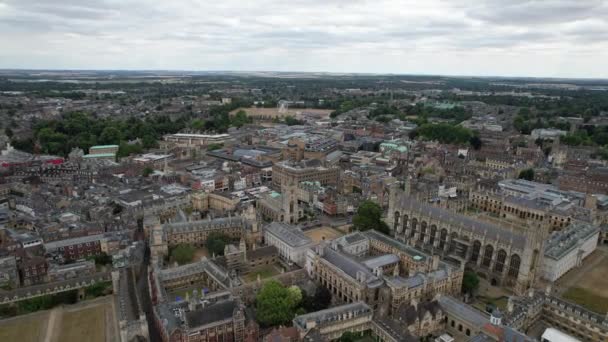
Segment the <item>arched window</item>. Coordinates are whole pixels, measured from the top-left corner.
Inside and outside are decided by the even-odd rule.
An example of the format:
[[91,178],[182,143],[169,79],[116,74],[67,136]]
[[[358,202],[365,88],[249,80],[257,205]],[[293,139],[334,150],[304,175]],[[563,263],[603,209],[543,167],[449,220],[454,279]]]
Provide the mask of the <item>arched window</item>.
[[469,336],[470,336],[471,332],[470,329],[467,328],[466,331],[466,335]]
[[521,258],[516,254],[514,254],[511,256],[508,274],[511,277],[517,277],[518,275],[521,262]]
[[472,262],[476,262],[478,261],[481,249],[481,242],[477,240],[475,241],[474,242],[472,247],[471,260]]
[[484,254],[482,262],[482,265],[486,267],[489,267],[491,263],[493,252],[494,249],[492,245],[487,245],[484,250]]
[[497,254],[496,263],[494,269],[497,273],[498,272],[502,273],[506,262],[507,254],[503,249],[500,249]]

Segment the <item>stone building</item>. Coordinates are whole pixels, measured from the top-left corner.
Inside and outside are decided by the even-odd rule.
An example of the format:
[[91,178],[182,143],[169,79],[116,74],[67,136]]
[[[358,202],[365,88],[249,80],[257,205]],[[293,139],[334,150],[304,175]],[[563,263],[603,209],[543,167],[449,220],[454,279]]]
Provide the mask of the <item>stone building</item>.
[[545,292],[532,290],[529,290],[525,296],[515,297],[510,297],[505,314],[504,323],[521,331],[526,331],[539,322],[553,327],[584,341],[604,341],[608,340],[608,316],[595,313],[575,304],[551,295],[551,286],[548,286]]
[[222,233],[234,240],[238,240],[244,238],[246,242],[252,244],[257,240],[259,235],[257,219],[254,211],[249,211],[240,216],[232,216],[214,219],[209,219],[193,221],[167,223],[163,225],[155,225],[152,229],[150,236],[150,247],[152,255],[156,257],[167,255],[169,247],[181,244],[188,244],[198,246],[203,246],[211,233]]
[[398,324],[406,328],[409,333],[414,336],[418,336],[422,337],[430,335],[444,329],[446,316],[438,301],[433,299],[432,301],[417,303],[419,302],[413,300],[411,304],[402,305],[393,315],[393,319]]
[[263,267],[275,264],[278,260],[278,251],[276,247],[272,246],[268,246],[256,248],[254,244],[252,249],[248,250],[244,240],[242,240],[237,248],[234,244],[225,245],[224,255],[222,258],[218,258],[218,263],[225,263],[226,269],[236,271],[237,274],[244,275]]
[[165,269],[155,268],[150,272],[150,291],[153,304],[168,301],[168,292],[172,292],[177,290],[190,289],[198,286],[203,293],[203,288],[210,292],[223,291],[227,290],[236,285],[240,285],[226,270],[219,266],[213,261],[203,257],[200,261],[175,267]]
[[199,303],[193,300],[189,302],[175,303],[166,303],[155,307],[154,312],[157,326],[163,342],[183,342],[214,341],[237,342],[244,341],[246,334],[245,328],[248,326],[244,306],[235,299],[230,298],[218,300],[210,303]]
[[439,304],[446,316],[446,331],[458,341],[481,341],[520,342],[532,342],[536,340],[508,325],[503,322],[503,313],[497,309],[490,315],[480,311],[450,296],[441,296],[438,300]]
[[363,233],[353,233],[354,236],[362,235],[364,239],[368,240],[368,244],[361,244],[358,238],[354,240],[354,244],[369,247],[363,254],[359,250],[356,255],[349,255],[346,251],[350,249],[344,242],[336,241],[328,245],[320,245],[308,251],[306,267],[309,276],[332,292],[335,301],[348,303],[363,300],[382,316],[393,313],[403,305],[409,304],[413,301],[429,301],[438,294],[459,294],[462,284],[463,270],[440,261],[438,256],[430,256],[398,241],[375,231],[367,231]]
[[296,183],[291,182],[289,183],[283,183],[281,193],[274,191],[264,194],[257,202],[257,206],[260,216],[271,221],[293,224],[297,223],[303,215],[303,211],[300,207],[298,201],[298,189]]
[[308,336],[317,336],[315,340],[325,340],[323,341],[335,340],[341,337],[344,332],[361,332],[371,329],[373,310],[365,302],[359,301],[357,302],[343,305],[303,315],[298,316],[293,319],[293,324],[300,333],[300,338],[304,340]]
[[397,239],[431,254],[438,254],[444,259],[462,264],[473,269],[493,285],[512,286],[517,293],[524,293],[532,284],[540,270],[543,248],[543,241],[547,233],[541,229],[517,230],[463,215],[417,201],[400,190],[392,188],[390,197],[387,223]]
[[272,168],[272,182],[274,186],[278,187],[287,182],[293,182],[296,184],[306,181],[317,181],[324,186],[331,185],[335,186],[338,185],[340,170],[338,167],[323,167],[319,160],[307,160],[296,163],[286,161],[275,163]]
[[584,259],[597,248],[600,229],[596,226],[577,222],[562,231],[552,233],[546,241],[544,248],[544,256],[542,270],[542,277],[551,282],[555,281],[571,269],[581,266]]
[[293,263],[301,266],[304,265],[307,251],[314,243],[311,239],[302,232],[298,227],[277,222],[274,222],[264,227],[264,238],[266,245],[275,246],[278,252],[280,258],[289,263]]
[[568,212],[569,206],[561,210],[553,205],[543,205],[540,201],[524,198],[518,198],[511,196],[503,196],[493,193],[476,191],[469,194],[469,203],[472,208],[492,214],[502,219],[521,224],[527,224],[542,225],[549,228],[551,231],[563,229],[572,222],[572,217]]

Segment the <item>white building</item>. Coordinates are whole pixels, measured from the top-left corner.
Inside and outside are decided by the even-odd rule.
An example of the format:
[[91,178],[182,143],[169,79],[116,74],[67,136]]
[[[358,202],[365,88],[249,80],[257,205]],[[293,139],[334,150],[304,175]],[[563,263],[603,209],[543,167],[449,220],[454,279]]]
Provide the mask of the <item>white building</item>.
[[545,248],[542,273],[543,278],[549,281],[555,281],[571,269],[580,266],[583,260],[597,248],[599,233],[599,227],[583,223],[573,223],[564,230],[553,232],[545,243]]
[[306,257],[306,252],[308,248],[314,245],[314,242],[298,228],[292,225],[276,222],[274,222],[264,227],[264,236],[266,244],[276,247],[281,258],[288,262],[294,263],[300,266],[304,265]]
[[566,135],[567,133],[566,131],[555,129],[545,129],[539,128],[541,129],[535,129],[531,131],[531,137],[534,139],[553,139],[561,137]]
[[181,147],[190,147],[205,146],[213,144],[222,144],[230,139],[230,134],[202,134],[180,133],[176,134],[169,134],[164,136],[164,141],[174,143]]

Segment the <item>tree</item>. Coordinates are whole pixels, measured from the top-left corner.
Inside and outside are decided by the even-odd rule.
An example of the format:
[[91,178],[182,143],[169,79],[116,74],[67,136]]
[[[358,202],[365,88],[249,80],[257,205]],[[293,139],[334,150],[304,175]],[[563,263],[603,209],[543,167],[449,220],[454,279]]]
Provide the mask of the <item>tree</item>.
[[225,234],[217,232],[212,232],[207,238],[206,243],[206,247],[210,255],[223,255],[225,246],[230,243],[230,237]]
[[155,171],[152,168],[148,167],[147,167],[143,169],[142,173],[143,177],[147,177],[153,173]]
[[212,143],[214,144],[210,144],[207,146],[207,150],[210,151],[218,150],[222,148],[223,148],[224,145],[221,143]]
[[248,123],[252,122],[251,118],[249,118],[244,110],[239,110],[231,120],[231,125],[235,127],[239,128]]
[[193,257],[194,257],[195,249],[192,245],[180,244],[172,249],[170,252],[170,259],[176,262],[181,265],[191,262]]
[[352,342],[356,341],[359,336],[358,334],[350,331],[345,331],[338,340],[338,342]]
[[353,219],[353,225],[355,229],[363,231],[373,229],[386,234],[389,234],[389,229],[386,223],[382,219],[382,209],[379,205],[372,201],[366,200],[360,204],[356,214]]
[[5,133],[8,138],[12,138],[14,134],[12,129],[10,127],[6,127],[5,129]]
[[472,146],[474,150],[478,150],[481,148],[482,144],[482,143],[481,139],[478,136],[474,135],[476,136],[472,136],[469,140],[470,145]]
[[266,327],[289,324],[293,318],[303,296],[298,288],[294,286],[288,288],[284,286],[276,280],[271,280],[265,283],[256,296],[255,307],[256,305],[256,319],[262,326]]
[[318,286],[315,291],[314,295],[310,296],[303,292],[302,306],[306,312],[313,312],[325,309],[329,307],[331,303],[332,295],[330,291],[326,287],[322,286]]
[[122,136],[121,131],[116,127],[110,126],[105,128],[101,134],[100,138],[100,142],[104,144],[117,144],[122,140]]
[[466,271],[463,276],[462,287],[462,292],[464,293],[468,293],[469,295],[473,295],[477,289],[478,289],[480,280],[476,273],[470,271]]
[[529,181],[533,181],[534,179],[535,174],[533,169],[529,168],[531,169],[526,169],[521,171],[518,176],[519,179],[524,179]]
[[199,130],[199,131],[204,129],[205,125],[205,121],[204,121],[200,119],[194,119],[190,124],[190,126],[192,129]]

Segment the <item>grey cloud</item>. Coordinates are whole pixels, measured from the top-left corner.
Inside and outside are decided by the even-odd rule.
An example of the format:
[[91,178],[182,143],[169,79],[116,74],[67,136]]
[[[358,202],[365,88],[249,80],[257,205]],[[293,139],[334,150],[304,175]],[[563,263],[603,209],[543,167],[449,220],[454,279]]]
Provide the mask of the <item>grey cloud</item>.
[[484,21],[490,24],[531,25],[539,25],[561,23],[578,20],[582,20],[597,16],[601,13],[606,13],[606,5],[604,1],[600,0],[547,0],[543,1],[531,0],[488,0],[484,1],[480,1],[478,5],[467,11],[467,15],[471,18]]
[[598,0],[563,1],[483,0],[426,1],[406,2],[395,0],[295,0],[291,1],[269,0],[244,1],[234,0],[209,1],[189,0],[0,0],[0,44],[10,48],[0,61],[0,67],[9,67],[36,60],[29,52],[39,46],[28,46],[27,41],[42,42],[48,55],[54,57],[37,63],[69,67],[71,62],[76,67],[105,65],[116,68],[127,67],[200,68],[245,69],[260,68],[269,70],[278,65],[285,69],[301,69],[299,65],[326,70],[343,70],[347,66],[366,68],[352,71],[377,71],[378,66],[399,68],[400,60],[416,66],[416,58],[420,58],[420,65],[433,68],[428,56],[434,56],[436,62],[452,67],[450,54],[467,55],[467,60],[476,61],[489,52],[515,50],[530,56],[521,60],[533,60],[538,50],[550,51],[560,58],[582,48],[605,55],[608,50],[606,3]]

